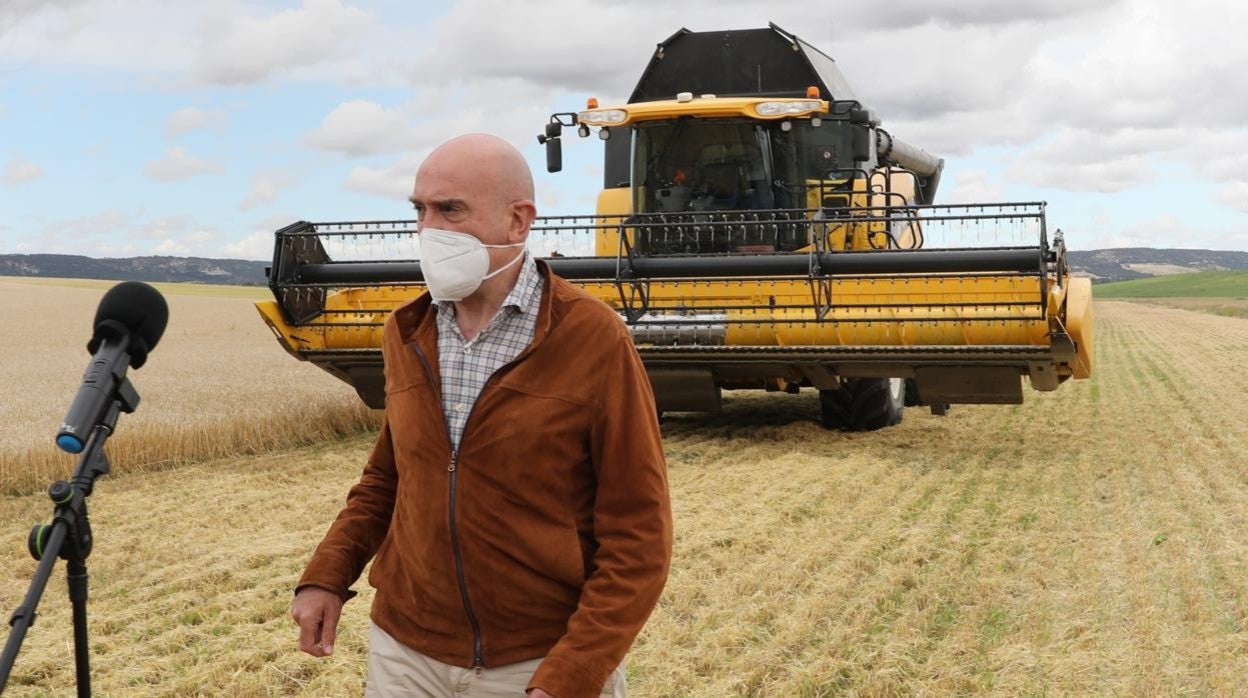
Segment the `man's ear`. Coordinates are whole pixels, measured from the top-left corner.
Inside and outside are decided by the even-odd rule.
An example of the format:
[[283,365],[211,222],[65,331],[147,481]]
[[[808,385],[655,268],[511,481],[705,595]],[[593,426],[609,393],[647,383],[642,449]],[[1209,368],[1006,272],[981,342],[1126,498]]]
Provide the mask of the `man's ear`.
[[512,203],[508,232],[509,241],[514,244],[525,240],[531,225],[536,217],[536,207],[532,201],[520,200]]

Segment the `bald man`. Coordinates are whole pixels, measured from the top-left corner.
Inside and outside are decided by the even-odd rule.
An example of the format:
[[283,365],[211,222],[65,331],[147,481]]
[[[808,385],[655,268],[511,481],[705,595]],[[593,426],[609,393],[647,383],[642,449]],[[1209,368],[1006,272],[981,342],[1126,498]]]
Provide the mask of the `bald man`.
[[386,398],[384,424],[361,477],[298,582],[291,614],[300,627],[300,649],[315,656],[332,655],[342,604],[356,594],[349,589],[372,558],[369,582],[377,590],[372,607],[366,696],[521,696],[567,698],[626,695],[623,658],[659,598],[668,571],[672,536],[665,464],[651,388],[626,327],[612,309],[551,273],[548,265],[529,256],[525,242],[536,215],[531,174],[520,152],[496,137],[475,134],[452,139],[432,152],[418,170],[411,200],[417,212],[421,262],[428,293],[395,309],[383,332]]

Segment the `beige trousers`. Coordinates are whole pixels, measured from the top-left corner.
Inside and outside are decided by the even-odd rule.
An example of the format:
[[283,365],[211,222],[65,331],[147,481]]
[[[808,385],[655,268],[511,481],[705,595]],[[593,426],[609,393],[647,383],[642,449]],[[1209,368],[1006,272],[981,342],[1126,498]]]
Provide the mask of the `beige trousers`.
[[[407,647],[370,621],[370,639],[365,698],[496,698],[522,698],[529,680],[541,662],[540,658],[503,666],[479,670],[458,667],[437,661]],[[600,695],[613,698],[627,698],[627,690],[624,666],[620,665],[608,678]]]

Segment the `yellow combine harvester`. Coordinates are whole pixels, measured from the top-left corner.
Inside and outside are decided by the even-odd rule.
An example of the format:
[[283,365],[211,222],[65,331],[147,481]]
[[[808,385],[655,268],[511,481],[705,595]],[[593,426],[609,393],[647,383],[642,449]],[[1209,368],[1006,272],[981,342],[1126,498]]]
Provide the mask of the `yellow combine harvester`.
[[[552,115],[543,135],[550,172],[561,170],[563,129],[604,140],[604,183],[595,216],[541,217],[533,227],[529,245],[553,270],[619,310],[648,370],[660,410],[718,410],[722,389],[820,390],[821,422],[829,428],[868,430],[896,424],[905,405],[928,405],[938,414],[954,403],[1021,403],[1023,376],[1038,390],[1053,390],[1066,379],[1090,376],[1093,326],[1090,283],[1069,277],[1061,231],[1049,240],[1043,202],[943,206],[932,204],[944,162],[891,136],[855,97],[832,59],[772,24],[768,29],[696,33],[682,30],[660,44],[627,104]],[[278,231],[269,281],[277,301],[258,303],[260,312],[286,350],[353,385],[367,405],[384,406],[380,330],[390,310],[422,292],[414,220],[294,224]]]

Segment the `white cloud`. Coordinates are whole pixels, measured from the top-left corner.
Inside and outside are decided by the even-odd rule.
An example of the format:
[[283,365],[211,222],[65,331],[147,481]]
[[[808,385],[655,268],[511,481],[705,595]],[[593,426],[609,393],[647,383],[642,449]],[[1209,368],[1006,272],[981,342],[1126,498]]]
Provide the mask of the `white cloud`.
[[1117,0],[1100,0],[1094,3],[1083,0],[1016,0],[1006,3],[995,0],[898,0],[882,5],[863,5],[858,9],[860,21],[866,26],[877,29],[904,27],[922,24],[933,24],[949,27],[972,26],[988,27],[1053,20],[1084,13],[1113,3]]
[[180,241],[169,238],[161,240],[156,246],[152,248],[152,254],[166,256],[192,256],[191,247]]
[[1144,220],[1114,225],[1113,221],[1104,221],[1105,225],[1097,231],[1095,248],[1125,247],[1152,247],[1198,249],[1227,249],[1228,243],[1241,245],[1248,240],[1248,228],[1242,226],[1238,229],[1221,227],[1211,228],[1198,225],[1175,214],[1163,214]]
[[1078,250],[1135,247],[1226,250],[1231,249],[1248,249],[1248,221],[1210,224],[1194,221],[1180,214],[1164,213],[1140,219],[1129,219],[1116,211],[1063,222],[1060,226],[1050,216],[1050,233],[1059,226],[1064,231],[1068,248]]
[[339,105],[323,119],[321,126],[304,137],[304,143],[317,148],[358,156],[382,153],[392,153],[415,145],[420,137],[411,124],[411,119],[397,110],[387,109],[372,101],[354,100]]
[[1242,181],[1237,181],[1226,185],[1219,191],[1218,200],[1222,203],[1244,213],[1248,213],[1248,182]]
[[255,174],[251,188],[240,205],[240,210],[250,210],[266,206],[275,201],[281,189],[293,183],[293,177],[283,172],[274,170],[263,170]]
[[1112,13],[1080,32],[1081,44],[1065,56],[1045,56],[1035,64],[1035,80],[1047,97],[1047,114],[1069,118],[1072,114],[1090,128],[1136,127],[1186,124],[1194,115],[1202,126],[1234,126],[1248,118],[1248,93],[1228,87],[1241,83],[1242,66],[1248,63],[1248,44],[1242,41],[1242,27],[1248,24],[1248,4],[1202,0],[1178,5],[1132,0],[1120,4]]
[[202,244],[215,240],[218,236],[215,230],[197,222],[185,215],[173,215],[155,218],[130,227],[126,232],[125,237],[132,240],[161,241],[175,239],[181,244]]
[[389,164],[379,166],[363,165],[351,167],[344,184],[345,189],[372,194],[402,204],[410,194],[415,174],[420,164],[433,148],[455,136],[469,133],[488,132],[508,141],[526,155],[541,151],[535,136],[547,119],[554,105],[532,89],[532,85],[516,79],[481,78],[468,89],[458,86],[426,89],[411,105],[388,109],[369,102],[341,104],[307,140],[327,149],[350,154],[396,153],[397,158]]
[[187,107],[173,112],[168,119],[166,130],[166,136],[172,138],[188,131],[205,128],[221,123],[224,119],[224,113],[215,111],[206,111],[192,107]]
[[952,184],[951,191],[940,196],[939,200],[943,203],[953,204],[962,203],[979,203],[1001,201],[1003,197],[1003,191],[999,182],[995,182],[990,179],[991,175],[985,170],[966,170],[957,173]]
[[13,159],[6,163],[0,178],[6,184],[13,185],[31,182],[43,176],[44,172],[38,164],[32,161],[20,159]]
[[[554,210],[558,209],[567,203],[564,191],[560,188],[554,185],[548,180],[542,180],[535,183],[535,196],[540,216],[542,211],[547,209]],[[601,177],[601,173],[596,170],[589,176],[597,178]]]
[[34,238],[49,240],[76,240],[113,234],[122,230],[131,217],[124,212],[116,209],[111,209],[97,213],[57,220],[46,224],[34,234]]
[[355,166],[350,170],[344,185],[348,190],[371,194],[394,201],[397,205],[401,205],[411,193],[414,182],[414,176],[420,164],[428,154],[428,149],[420,152],[406,155],[390,165],[377,168],[362,166]]
[[[328,79],[357,85],[364,81],[393,83],[393,45],[411,35],[411,28],[379,27],[374,31],[388,35],[385,43],[366,44],[359,40],[372,25],[368,12],[336,0],[306,0],[296,7],[280,10],[264,10],[248,0],[216,0],[210,3],[171,3],[164,0],[126,0],[123,4],[96,0],[3,0],[0,4],[0,34],[5,38],[5,51],[0,54],[0,67],[24,68],[31,65],[72,70],[127,71],[177,87],[248,84],[292,76],[322,81]],[[48,11],[53,5],[62,7],[57,11]]]
[[214,84],[249,84],[265,80],[283,71],[318,65],[350,53],[357,39],[370,25],[371,19],[367,13],[355,7],[345,6],[338,0],[304,0],[301,8],[280,11],[265,17],[237,16],[218,26],[211,26],[203,35],[199,53],[195,58],[194,72],[205,81]]
[[178,146],[168,150],[163,158],[149,163],[145,168],[145,173],[152,179],[163,182],[184,179],[204,174],[217,173],[221,172],[221,166],[214,162],[202,159],[187,153],[183,147]]
[[269,230],[258,230],[244,237],[225,244],[222,249],[225,258],[255,260],[261,260],[272,259],[274,252],[274,239],[273,232]]
[[[92,70],[133,70],[145,74],[183,74],[191,52],[192,27],[201,18],[202,7],[151,0],[128,0],[124,5],[93,0],[17,0],[17,18],[12,15],[12,0],[0,1],[0,32],[4,37],[5,49],[0,55],[0,67],[84,68]],[[33,10],[22,11],[23,4],[38,7]],[[6,19],[9,31],[4,32]]]
[[22,23],[31,19],[42,13],[81,3],[82,0],[6,0],[0,6],[0,36]]
[[211,230],[190,230],[186,231],[170,231],[169,236],[153,239],[154,244],[147,244],[131,254],[188,257],[201,257],[216,258],[220,256],[219,235]]
[[1179,147],[1183,141],[1183,133],[1176,128],[1154,129],[1124,129],[1103,133],[1076,128],[1065,128],[1048,141],[1026,149],[1016,156],[1007,176],[1016,181],[1024,181],[1038,186],[1074,191],[1118,192],[1152,180],[1155,176],[1154,162],[1149,156],[1167,153]]
[[1185,130],[1184,145],[1175,151],[1175,157],[1191,163],[1196,172],[1205,177],[1219,181],[1235,181],[1248,179],[1248,128],[1228,129],[1193,128]]
[[1149,160],[1143,156],[1135,155],[1105,161],[1085,162],[1069,162],[1039,160],[1016,166],[1009,171],[1011,176],[1038,186],[1074,192],[1089,191],[1108,193],[1120,192],[1153,180],[1155,172]]
[[320,126],[302,137],[306,145],[351,156],[387,154],[400,155],[431,148],[456,135],[475,132],[490,132],[520,147],[536,146],[535,136],[541,129],[553,109],[566,107],[555,102],[553,91],[534,91],[532,84],[513,78],[482,78],[469,85],[457,83],[423,87],[417,100],[395,107],[389,107],[366,100],[354,100],[340,104],[324,117]]

